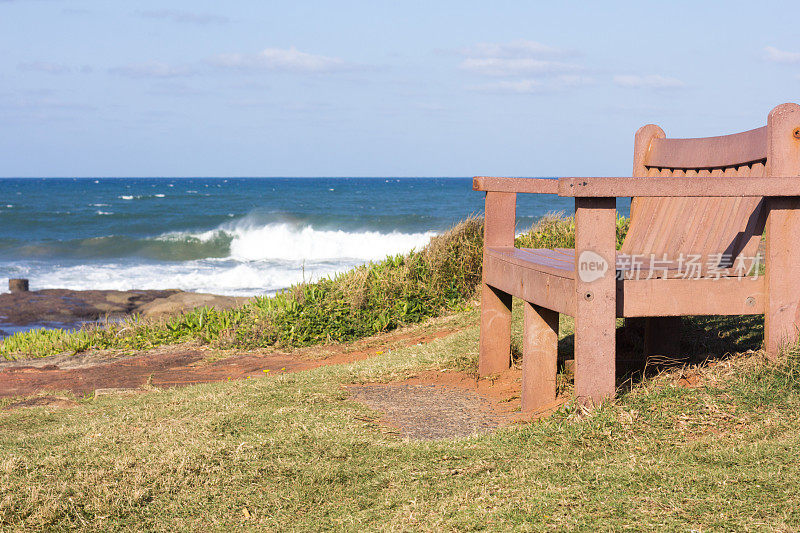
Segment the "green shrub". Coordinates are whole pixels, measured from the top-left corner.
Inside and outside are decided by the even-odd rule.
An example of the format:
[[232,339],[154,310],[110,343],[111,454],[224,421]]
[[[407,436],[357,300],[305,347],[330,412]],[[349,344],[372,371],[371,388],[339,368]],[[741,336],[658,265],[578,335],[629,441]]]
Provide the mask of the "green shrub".
[[463,306],[464,302],[473,297],[480,278],[482,251],[482,219],[470,218],[443,234],[432,238],[429,244],[421,250],[360,266],[340,275],[311,283],[297,285],[273,297],[256,299],[252,305],[263,313],[256,332],[245,325],[236,332],[234,344],[246,346],[254,344],[253,339],[260,337],[256,345],[275,344],[297,346],[334,341],[347,341],[423,320]]
[[[483,219],[471,217],[441,235],[434,237],[423,249],[360,266],[339,275],[310,283],[301,283],[273,296],[255,298],[241,308],[222,311],[202,307],[179,316],[159,320],[145,319],[135,316],[119,323],[88,327],[75,332],[36,330],[14,335],[0,342],[0,354],[7,359],[22,357],[39,357],[56,353],[75,353],[91,349],[144,349],[172,343],[192,341],[226,347],[250,348],[277,345],[288,347],[353,340],[460,309],[474,299],[481,277]],[[557,214],[544,217],[516,239],[516,245],[522,247],[550,248],[574,246],[574,218]],[[628,220],[620,217],[617,222],[617,236],[619,245],[627,230]]]
[[[516,247],[535,248],[573,248],[575,244],[575,223],[574,216],[565,217],[562,213],[552,213],[544,216],[532,226],[530,230],[518,236],[515,241]],[[621,247],[629,228],[629,218],[618,216],[616,223],[616,234],[617,250]]]

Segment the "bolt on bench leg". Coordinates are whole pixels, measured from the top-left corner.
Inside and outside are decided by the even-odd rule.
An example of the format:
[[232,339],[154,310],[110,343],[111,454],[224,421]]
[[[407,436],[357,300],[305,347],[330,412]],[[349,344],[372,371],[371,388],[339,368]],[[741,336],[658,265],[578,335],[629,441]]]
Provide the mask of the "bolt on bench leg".
[[556,400],[557,351],[559,316],[557,312],[525,302],[524,303],[524,321],[522,375],[522,411],[529,411],[536,410]]

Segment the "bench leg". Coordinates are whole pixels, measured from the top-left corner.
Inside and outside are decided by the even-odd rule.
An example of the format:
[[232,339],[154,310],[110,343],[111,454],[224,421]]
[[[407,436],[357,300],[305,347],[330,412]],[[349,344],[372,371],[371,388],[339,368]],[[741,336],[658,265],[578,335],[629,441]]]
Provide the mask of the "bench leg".
[[644,352],[647,357],[656,356],[660,356],[670,358],[677,357],[680,353],[681,317],[649,317],[645,319],[644,342]]
[[512,299],[511,295],[483,283],[482,287],[478,370],[481,377],[509,369],[511,359],[510,345],[511,335],[511,317]]
[[616,346],[616,316],[613,312],[593,312],[580,315],[575,317],[575,394],[579,401],[585,404],[598,404],[605,399],[613,398],[616,388],[616,362],[615,358]]
[[770,210],[767,221],[766,236],[766,277],[767,299],[765,313],[765,346],[768,358],[775,360],[782,346],[797,340],[800,315],[800,248],[795,242],[797,238],[797,231],[800,227],[800,199],[796,198],[768,198]]
[[616,219],[615,198],[575,198],[576,210],[575,220],[576,228],[576,305],[575,328],[575,393],[578,401],[587,404],[598,404],[603,400],[614,396],[616,388],[616,287],[615,264],[615,223]]
[[536,410],[556,400],[557,350],[559,317],[557,312],[525,302],[524,307],[524,320],[521,403],[523,411]]
[[[797,243],[797,236],[800,231],[800,197],[771,197],[766,199],[767,214],[766,227],[766,270],[765,281],[767,296],[765,315],[764,339],[767,356],[773,359],[777,357],[782,346],[796,341],[800,322],[800,247]],[[767,122],[767,144],[768,172],[770,176],[800,176],[800,149],[797,132],[800,127],[800,107],[796,104],[781,104],[770,112]]]

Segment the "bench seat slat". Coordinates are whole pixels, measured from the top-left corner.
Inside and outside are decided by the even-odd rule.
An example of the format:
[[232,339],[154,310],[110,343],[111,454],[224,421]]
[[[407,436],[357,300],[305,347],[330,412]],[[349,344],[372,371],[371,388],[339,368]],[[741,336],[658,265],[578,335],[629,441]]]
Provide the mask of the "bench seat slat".
[[[639,279],[618,279],[617,284],[617,317],[680,316],[689,314],[730,315],[757,314],[763,313],[765,308],[765,285],[763,277],[753,278],[723,277],[716,279],[706,277],[698,279],[674,279],[676,264],[665,279],[644,279],[648,270],[646,264]],[[563,297],[575,290],[575,271],[557,267],[547,258],[557,254],[563,256],[569,249],[550,250],[503,248],[488,248],[484,263],[484,274],[486,283],[503,291],[537,305],[572,316],[575,312],[575,299]]]

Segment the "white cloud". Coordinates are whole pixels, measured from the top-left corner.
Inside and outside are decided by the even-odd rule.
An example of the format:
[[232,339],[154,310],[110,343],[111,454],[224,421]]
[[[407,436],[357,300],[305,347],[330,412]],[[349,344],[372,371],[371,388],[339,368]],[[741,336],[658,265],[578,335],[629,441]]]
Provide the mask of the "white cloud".
[[532,94],[593,84],[595,80],[589,77],[573,75],[563,75],[550,78],[534,79],[504,80],[472,87],[472,89],[480,92],[497,93],[524,94]]
[[764,48],[765,55],[765,59],[770,62],[790,64],[793,63],[800,63],[800,53],[784,51],[771,46],[769,46]]
[[228,18],[223,16],[205,13],[195,13],[186,11],[165,9],[161,10],[139,11],[138,15],[144,18],[167,20],[178,23],[185,23],[205,25],[210,24],[225,24],[229,22]]
[[542,81],[534,79],[525,79],[521,80],[507,80],[489,83],[473,87],[472,89],[480,92],[499,93],[529,94],[541,92],[544,86]]
[[154,61],[145,63],[133,64],[109,69],[110,73],[124,76],[132,78],[173,78],[193,75],[195,71],[189,67],[181,66],[172,66],[165,63]]
[[572,53],[534,41],[518,40],[509,43],[482,43],[460,50],[459,53],[466,56],[460,63],[459,68],[477,75],[489,77],[506,78],[506,80],[479,86],[479,90],[524,93],[536,92],[544,85],[554,88],[559,84],[545,83],[541,80],[549,77],[562,76],[568,73],[575,73],[585,70],[581,65],[562,61],[557,59]]
[[671,89],[682,88],[687,85],[679,79],[654,74],[652,75],[617,75],[613,77],[613,82],[618,85],[624,87],[655,89]]
[[288,49],[268,48],[256,54],[219,54],[210,59],[210,63],[220,67],[244,69],[261,69],[290,72],[311,73],[318,73],[355,70],[360,68],[356,65],[348,63],[339,58],[311,54],[303,52],[292,47]]
[[522,40],[518,40],[508,43],[479,43],[471,47],[465,48],[459,51],[461,54],[469,57],[490,58],[520,58],[543,57],[557,57],[568,55],[568,51],[539,43],[534,41]]
[[467,58],[461,63],[460,68],[482,75],[501,77],[523,75],[541,75],[576,71],[583,70],[580,66],[567,63],[531,58]]
[[71,68],[61,64],[46,62],[30,62],[28,63],[22,63],[18,64],[18,70],[23,71],[30,71],[43,72],[51,74],[63,74],[71,72]]

